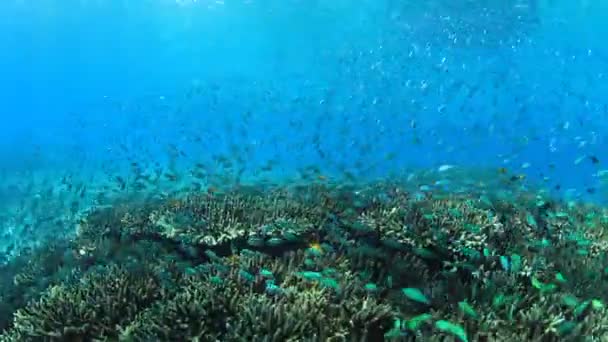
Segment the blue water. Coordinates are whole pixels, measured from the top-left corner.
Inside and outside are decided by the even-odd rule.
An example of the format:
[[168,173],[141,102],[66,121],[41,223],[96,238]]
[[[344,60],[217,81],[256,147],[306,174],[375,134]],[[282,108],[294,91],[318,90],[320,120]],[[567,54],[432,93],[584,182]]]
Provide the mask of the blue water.
[[299,179],[304,169],[314,168],[319,178],[368,180],[436,172],[435,176],[411,178],[417,187],[445,176],[435,171],[442,165],[455,165],[454,170],[479,170],[486,181],[500,177],[500,167],[510,174],[526,176],[521,187],[544,188],[553,196],[570,200],[602,202],[607,192],[598,172],[607,167],[608,53],[605,43],[607,5],[599,1],[360,1],[230,0],[220,1],[90,1],[62,0],[27,1],[7,0],[0,5],[0,102],[2,106],[0,145],[0,196],[4,236],[27,245],[26,240],[61,233],[64,228],[23,228],[49,216],[61,219],[67,228],[78,213],[65,214],[76,196],[70,185],[86,184],[87,192],[77,199],[79,211],[100,203],[100,193],[119,197],[114,178],[119,175],[129,182],[134,161],[150,174],[158,167],[179,174],[178,182],[161,182],[154,191],[161,194],[190,185],[192,166],[203,163],[207,173],[218,176],[202,186]]

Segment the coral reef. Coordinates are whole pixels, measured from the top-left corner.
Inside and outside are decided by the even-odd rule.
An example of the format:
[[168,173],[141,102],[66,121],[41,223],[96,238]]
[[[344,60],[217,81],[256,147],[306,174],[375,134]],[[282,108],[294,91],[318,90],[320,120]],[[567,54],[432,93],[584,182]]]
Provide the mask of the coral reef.
[[115,339],[117,335],[116,327],[132,320],[136,314],[162,296],[158,281],[148,272],[141,270],[128,270],[120,266],[98,266],[82,278],[78,284],[72,285],[58,285],[50,287],[38,301],[34,301],[14,313],[15,318],[11,336],[19,341],[30,340],[37,340],[86,341],[96,339]]
[[607,251],[608,211],[598,207],[569,205],[526,193],[508,198],[486,194],[410,193],[397,184],[377,183],[357,186],[319,183],[278,188],[246,187],[221,193],[200,193],[137,205],[125,203],[92,212],[80,225],[76,238],[30,251],[3,267],[6,275],[0,285],[2,341],[90,341],[94,340],[157,341],[380,341],[448,340],[461,341],[602,341],[608,339],[607,289],[608,265]]

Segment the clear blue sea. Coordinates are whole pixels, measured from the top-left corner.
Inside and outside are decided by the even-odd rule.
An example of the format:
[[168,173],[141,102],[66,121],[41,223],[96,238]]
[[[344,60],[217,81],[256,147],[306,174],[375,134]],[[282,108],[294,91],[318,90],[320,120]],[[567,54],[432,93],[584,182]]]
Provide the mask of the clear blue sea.
[[90,211],[120,202],[167,198],[191,191],[204,191],[258,184],[299,184],[307,181],[350,184],[399,179],[415,194],[438,189],[455,193],[528,192],[564,203],[606,205],[608,197],[608,2],[551,0],[359,0],[5,0],[0,3],[0,245],[0,252],[7,261],[26,247],[62,237],[73,236],[81,219]]

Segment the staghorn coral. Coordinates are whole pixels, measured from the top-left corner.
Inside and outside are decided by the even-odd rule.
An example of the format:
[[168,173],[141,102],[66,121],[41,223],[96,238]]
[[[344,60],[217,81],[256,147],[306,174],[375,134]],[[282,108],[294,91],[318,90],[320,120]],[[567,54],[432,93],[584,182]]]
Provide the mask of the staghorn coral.
[[133,321],[121,328],[119,339],[123,341],[149,341],[153,340],[170,341],[185,341],[189,340],[204,341],[215,341],[225,332],[228,321],[234,313],[233,309],[237,306],[236,302],[241,298],[236,287],[229,286],[225,283],[220,284],[193,278],[188,278],[174,296],[158,302],[153,306],[139,313]]
[[[251,282],[253,292],[245,296],[236,311],[237,315],[228,333],[228,340],[268,340],[272,341],[303,340],[330,340],[338,338],[347,338],[351,340],[364,340],[373,335],[383,335],[384,325],[388,325],[392,316],[391,308],[369,297],[363,289],[363,283],[351,272],[348,260],[342,256],[332,253],[314,254],[298,252],[290,254],[282,258],[282,262],[259,253],[246,253],[240,260],[239,268],[253,274],[260,274],[262,270],[269,270],[272,275],[271,283],[279,292],[269,291],[268,279],[264,280],[265,288],[256,286],[261,280],[259,276]],[[305,262],[312,257],[316,259],[313,263]]]
[[283,341],[334,341],[347,340],[362,341],[373,340],[381,337],[392,316],[391,307],[378,303],[375,299],[369,298],[351,299],[340,302],[333,302],[325,289],[312,289],[304,292],[291,292],[277,300],[266,296],[258,295],[248,296],[242,303],[234,322],[227,336],[227,340],[235,341],[252,340]]
[[104,237],[155,238],[196,245],[215,246],[227,243],[239,238],[244,239],[254,236],[259,236],[263,239],[282,238],[309,234],[313,229],[318,228],[324,218],[315,207],[302,202],[278,192],[264,195],[229,192],[224,194],[212,195],[193,195],[178,199],[169,200],[163,203],[152,203],[134,210],[127,206],[120,206],[115,211],[104,209],[92,213],[90,218],[80,223],[79,236],[84,249]]
[[[283,341],[328,340],[454,340],[507,341],[511,340],[578,341],[582,335],[592,342],[606,339],[607,300],[606,213],[596,207],[569,207],[528,194],[507,199],[499,196],[430,193],[414,197],[396,184],[380,183],[356,186],[317,183],[286,188],[247,188],[209,195],[205,193],[135,205],[123,204],[93,212],[82,222],[76,239],[45,262],[22,263],[10,272],[10,283],[1,284],[0,299],[10,304],[9,315],[18,308],[12,325],[0,339],[7,340],[111,339],[128,341],[173,340],[279,340]],[[50,286],[41,298],[31,295],[32,303],[25,305],[23,293],[34,293],[38,286]],[[113,266],[95,266],[110,262]]]
[[84,276],[80,283],[76,285],[59,285],[49,288],[39,300],[31,303],[16,312],[13,327],[9,334],[16,337],[20,340],[62,340],[83,341],[95,339],[113,338],[117,336],[116,326],[133,319],[136,313],[149,305],[160,297],[158,282],[145,271],[137,272],[130,272],[119,266],[113,265],[98,268]]
[[0,329],[4,329],[12,325],[11,317],[16,310],[31,300],[35,300],[39,298],[42,291],[49,286],[70,281],[77,277],[80,269],[71,257],[71,253],[64,251],[71,248],[71,243],[66,241],[55,241],[44,245],[36,249],[25,250],[9,264],[0,267],[0,271],[3,276],[0,279],[0,295],[2,299],[0,303]]
[[[390,306],[378,303],[376,299],[368,298],[361,287],[353,286],[358,280],[348,271],[341,277],[336,273],[331,274],[336,280],[336,286],[324,286],[322,279],[297,275],[307,254],[302,252],[289,254],[279,260],[254,252],[243,252],[237,258],[229,257],[216,260],[217,264],[202,268],[194,275],[187,277],[174,296],[160,301],[137,316],[132,323],[122,328],[120,339],[131,341],[166,340],[258,340],[282,341],[291,340],[324,340],[330,337],[356,337],[360,341],[370,334],[382,335],[385,325],[390,323],[391,313]],[[319,256],[318,266],[335,266],[339,269],[347,269],[346,265],[332,264],[329,260],[341,260],[328,256]],[[278,289],[275,293],[269,289],[270,283]]]

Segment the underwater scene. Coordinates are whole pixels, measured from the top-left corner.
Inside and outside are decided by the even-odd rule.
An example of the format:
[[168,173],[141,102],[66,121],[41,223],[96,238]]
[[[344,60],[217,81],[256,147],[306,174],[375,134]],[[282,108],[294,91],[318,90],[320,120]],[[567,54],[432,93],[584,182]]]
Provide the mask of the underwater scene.
[[3,0],[0,9],[0,341],[273,341],[505,341],[608,341],[608,44],[608,1],[593,0]]

